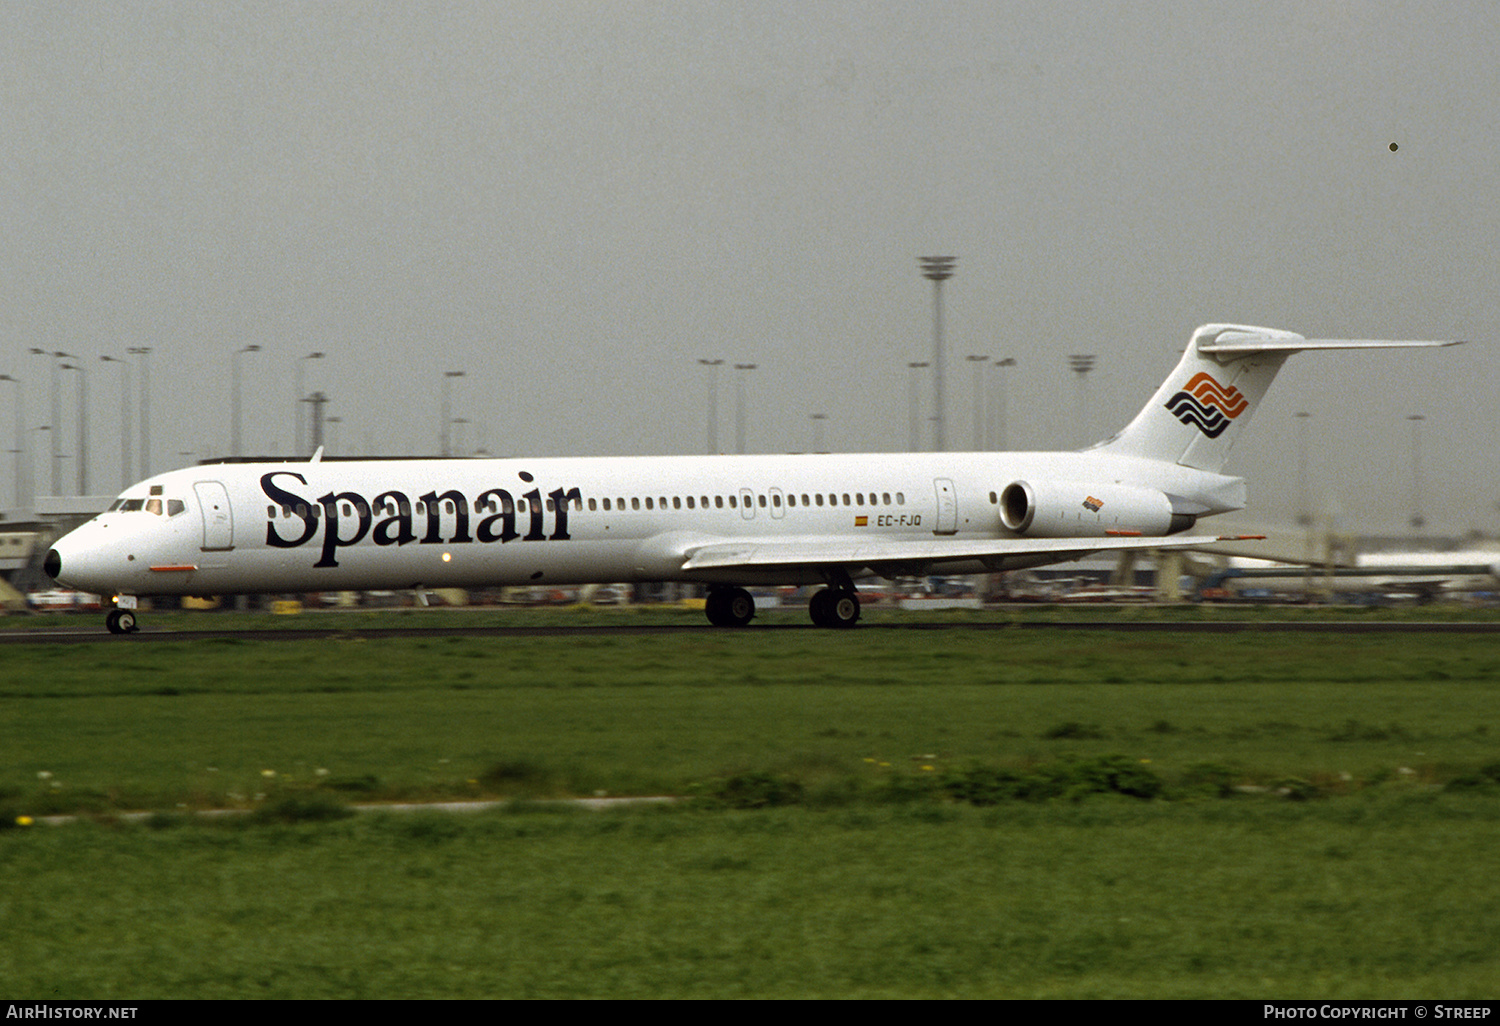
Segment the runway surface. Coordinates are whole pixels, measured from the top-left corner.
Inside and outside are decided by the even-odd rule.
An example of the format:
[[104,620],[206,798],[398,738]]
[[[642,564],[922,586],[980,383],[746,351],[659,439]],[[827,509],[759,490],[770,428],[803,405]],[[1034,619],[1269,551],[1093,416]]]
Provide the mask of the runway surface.
[[[231,638],[270,642],[333,638],[496,637],[552,636],[559,637],[702,634],[706,632],[826,632],[810,623],[767,623],[735,629],[714,628],[706,623],[688,622],[670,625],[532,625],[392,627],[181,630],[145,626],[135,634],[111,636],[101,624],[62,629],[0,631],[0,644],[71,644],[82,643],[145,644],[162,641],[192,641]],[[1021,630],[1110,631],[1137,633],[1190,633],[1215,634],[1256,632],[1267,633],[1282,632],[1336,634],[1500,634],[1500,622],[1408,621],[1215,621],[1191,622],[1104,620],[994,622],[864,623],[853,629],[857,632],[926,631],[1000,632]]]

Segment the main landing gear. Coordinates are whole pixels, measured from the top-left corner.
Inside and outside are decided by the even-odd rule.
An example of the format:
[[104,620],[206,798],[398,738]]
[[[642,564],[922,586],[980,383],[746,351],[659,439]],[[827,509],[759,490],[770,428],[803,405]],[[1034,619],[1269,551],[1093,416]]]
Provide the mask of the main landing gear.
[[712,625],[722,627],[741,627],[747,625],[754,616],[755,608],[753,597],[744,588],[714,588],[708,594],[705,606],[706,615]]
[[[847,628],[854,626],[860,618],[861,608],[857,594],[852,586],[835,585],[820,590],[810,599],[809,610],[813,623],[820,627]],[[705,610],[711,624],[721,627],[744,627],[756,614],[753,597],[743,588],[722,587],[711,589],[706,599]]]
[[133,633],[139,630],[134,610],[117,608],[109,611],[106,617],[106,626],[111,634],[122,634]]
[[841,628],[853,627],[859,620],[861,608],[857,594],[852,587],[829,587],[821,590],[814,594],[809,604],[809,611],[813,623],[820,627]]

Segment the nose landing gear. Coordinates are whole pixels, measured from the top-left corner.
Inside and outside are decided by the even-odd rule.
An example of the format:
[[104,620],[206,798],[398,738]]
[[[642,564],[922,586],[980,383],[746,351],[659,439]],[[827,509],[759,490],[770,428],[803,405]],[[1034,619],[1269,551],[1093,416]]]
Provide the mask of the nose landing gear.
[[134,610],[117,608],[109,611],[106,617],[106,626],[111,634],[122,634],[133,633],[139,630]]

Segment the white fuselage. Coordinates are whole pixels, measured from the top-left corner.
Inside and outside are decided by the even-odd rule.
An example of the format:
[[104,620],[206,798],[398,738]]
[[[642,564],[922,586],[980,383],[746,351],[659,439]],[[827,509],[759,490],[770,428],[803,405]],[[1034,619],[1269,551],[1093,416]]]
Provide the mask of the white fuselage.
[[[688,566],[688,555],[707,546],[760,542],[844,550],[866,545],[874,563],[917,573],[931,564],[949,573],[1037,565],[1065,557],[1034,553],[984,559],[882,560],[902,543],[1031,537],[1066,538],[1167,534],[1166,522],[1154,513],[1138,524],[1130,497],[1145,491],[1201,516],[1242,507],[1241,480],[1148,459],[1088,451],[1080,453],[976,453],[512,459],[380,460],[207,464],[163,474],[127,489],[114,506],[54,545],[55,577],[71,587],[106,595],[211,594],[675,580],[739,584],[814,583],[827,576],[817,557],[765,565]],[[1018,532],[1002,523],[1000,494],[1017,481],[1067,482],[1080,498],[1106,496],[1097,509],[1072,501],[1044,510]]]

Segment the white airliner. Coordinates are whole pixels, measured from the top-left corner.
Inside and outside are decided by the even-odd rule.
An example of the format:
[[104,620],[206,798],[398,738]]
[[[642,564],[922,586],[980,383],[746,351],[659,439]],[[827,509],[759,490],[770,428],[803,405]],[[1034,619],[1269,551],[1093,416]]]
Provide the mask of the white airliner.
[[1081,451],[566,458],[339,460],[204,464],[153,477],[126,490],[106,511],[55,543],[44,567],[63,586],[116,598],[106,624],[115,634],[135,631],[137,597],[641,581],[697,582],[708,586],[707,617],[716,626],[745,626],[756,612],[749,585],[824,584],[809,603],[812,620],[821,626],[851,627],[860,617],[856,578],[991,572],[1038,566],[1107,551],[1205,547],[1217,538],[1179,535],[1202,517],[1244,508],[1245,481],[1220,473],[1232,444],[1287,356],[1300,350],[1447,345],[1452,342],[1315,340],[1275,329],[1218,324],[1197,328],[1179,364],[1138,415],[1118,435]]

